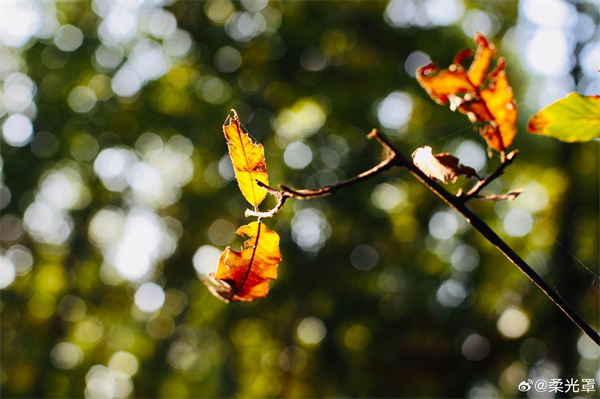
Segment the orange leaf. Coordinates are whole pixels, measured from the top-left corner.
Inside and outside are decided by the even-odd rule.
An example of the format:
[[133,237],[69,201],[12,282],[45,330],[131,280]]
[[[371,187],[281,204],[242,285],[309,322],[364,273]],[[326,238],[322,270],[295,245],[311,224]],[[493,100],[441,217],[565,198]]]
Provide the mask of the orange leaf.
[[251,301],[267,295],[269,288],[269,280],[277,278],[277,267],[281,260],[281,255],[279,249],[279,236],[276,232],[268,230],[262,222],[253,222],[239,228],[237,233],[242,236],[246,235],[251,238],[244,243],[244,248],[240,251],[235,251],[228,247],[221,255],[216,273],[209,273],[204,283],[215,296],[226,302]]
[[459,159],[447,153],[437,154],[432,154],[432,148],[428,146],[424,146],[414,151],[412,155],[414,164],[424,173],[432,179],[440,181],[445,184],[447,179],[454,183],[457,179],[459,175],[464,175],[469,178],[472,177],[478,177],[476,171],[472,168],[460,164]]
[[[450,99],[452,110],[458,110],[467,115],[473,123],[482,123],[480,133],[487,142],[489,147],[500,152],[505,151],[511,144],[516,134],[517,107],[514,101],[512,89],[508,83],[505,71],[505,62],[504,58],[499,58],[495,69],[488,74],[488,70],[492,59],[497,53],[495,46],[478,32],[475,39],[479,47],[467,72],[460,63],[473,52],[467,50],[462,50],[456,55],[454,63],[446,70],[439,71],[433,64],[420,68],[417,74],[417,79],[433,100],[440,104],[444,104]],[[487,88],[483,86],[487,76],[488,83]]]
[[268,180],[263,145],[253,142],[247,134],[242,131],[236,111],[232,110],[234,116],[228,119],[230,123],[223,126],[223,131],[227,140],[229,153],[234,167],[235,174],[239,187],[247,201],[252,205],[256,207],[262,202],[268,192],[257,184],[256,179],[268,185]]

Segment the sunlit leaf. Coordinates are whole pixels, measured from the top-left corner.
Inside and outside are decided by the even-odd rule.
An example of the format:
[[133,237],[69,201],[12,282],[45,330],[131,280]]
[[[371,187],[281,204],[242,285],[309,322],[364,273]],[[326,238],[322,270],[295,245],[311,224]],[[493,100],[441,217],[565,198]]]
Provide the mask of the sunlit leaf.
[[248,202],[255,207],[259,205],[263,200],[268,192],[265,189],[257,185],[256,180],[268,185],[268,180],[263,146],[258,143],[254,143],[247,133],[243,133],[236,111],[232,110],[233,116],[228,119],[230,123],[223,125],[223,131],[227,140],[229,153],[233,163],[236,178],[241,191]]
[[277,278],[277,267],[282,258],[279,249],[279,235],[275,232],[267,229],[263,222],[253,222],[238,229],[237,233],[242,236],[246,235],[251,238],[244,243],[244,248],[240,251],[236,251],[228,247],[221,255],[216,273],[210,273],[204,282],[214,295],[225,302],[251,301],[267,295],[269,288],[269,280]]
[[412,155],[414,164],[424,173],[432,179],[440,181],[445,184],[447,179],[455,183],[459,175],[464,175],[469,178],[472,177],[478,177],[476,172],[473,168],[460,164],[459,159],[447,153],[437,154],[433,155],[431,147],[425,146],[414,151]]
[[528,132],[553,137],[565,142],[575,142],[588,141],[600,137],[600,96],[583,96],[574,92],[550,105],[531,117],[528,123]]
[[510,146],[516,134],[517,109],[514,101],[512,89],[508,83],[505,71],[505,62],[504,58],[499,58],[493,71],[488,74],[488,70],[492,59],[497,53],[495,46],[479,33],[475,37],[478,48],[468,70],[463,69],[462,61],[473,53],[469,50],[462,50],[456,55],[454,63],[450,65],[448,69],[440,71],[435,65],[430,64],[421,68],[417,71],[417,79],[433,100],[440,104],[449,102],[452,110],[458,110],[467,115],[473,123],[481,123],[480,133],[486,141],[489,147],[499,152],[504,151]]

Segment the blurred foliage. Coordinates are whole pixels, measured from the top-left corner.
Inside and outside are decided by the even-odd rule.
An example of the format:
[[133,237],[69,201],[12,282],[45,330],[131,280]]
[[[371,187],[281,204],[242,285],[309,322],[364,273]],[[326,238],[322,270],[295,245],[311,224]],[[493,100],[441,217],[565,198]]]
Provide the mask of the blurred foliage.
[[[404,1],[230,1],[116,2],[95,0],[91,2],[3,3],[2,88],[1,272],[2,390],[3,397],[495,397],[518,397],[518,383],[528,378],[598,378],[600,351],[531,282],[424,187],[401,170],[393,170],[361,185],[319,200],[289,201],[268,225],[281,236],[282,261],[268,297],[249,304],[223,304],[202,285],[202,275],[214,270],[225,245],[240,246],[234,227],[246,224],[244,199],[235,184],[221,127],[233,107],[250,133],[264,145],[271,185],[282,183],[298,188],[322,186],[358,174],[380,161],[381,148],[364,137],[374,127],[380,128],[409,154],[418,146],[431,145],[435,152],[449,151],[482,173],[492,170],[499,160],[486,158],[483,140],[463,116],[436,105],[416,83],[414,69],[432,60],[444,67],[461,47],[473,47],[473,31],[483,30],[507,59],[507,71],[520,111],[519,130],[512,148],[520,148],[520,157],[489,190],[496,193],[523,186],[526,192],[513,202],[475,203],[471,206],[571,303],[592,326],[599,328],[598,241],[598,141],[573,145],[526,134],[524,125],[541,100],[537,93],[553,87],[551,79],[541,84],[518,50],[523,21],[523,5],[513,1],[416,2]],[[592,22],[591,34],[576,44],[568,74],[576,83],[587,79],[576,53],[598,38],[598,7],[590,2],[567,6],[582,22],[569,25],[574,30]],[[7,15],[18,17],[12,33]],[[262,210],[276,203],[268,197]]]

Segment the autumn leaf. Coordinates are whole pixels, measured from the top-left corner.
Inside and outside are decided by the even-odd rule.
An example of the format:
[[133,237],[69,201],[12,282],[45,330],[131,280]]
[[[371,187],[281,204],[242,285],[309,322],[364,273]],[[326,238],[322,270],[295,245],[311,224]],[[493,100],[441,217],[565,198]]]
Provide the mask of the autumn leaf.
[[[480,132],[490,148],[500,152],[504,151],[511,145],[516,133],[517,109],[514,101],[512,89],[508,83],[505,71],[506,64],[504,58],[499,58],[493,71],[488,74],[488,70],[493,57],[497,55],[496,47],[481,34],[477,33],[475,40],[478,45],[478,49],[468,70],[464,69],[462,62],[473,54],[470,50],[462,50],[456,56],[454,62],[448,69],[440,71],[433,63],[419,69],[416,76],[418,81],[434,101],[442,105],[449,102],[452,110],[458,110],[467,115],[473,123],[481,123]],[[487,85],[484,84],[487,76]]]
[[473,177],[479,177],[473,168],[460,164],[459,159],[447,153],[437,154],[432,154],[432,148],[428,146],[424,146],[414,151],[412,155],[414,164],[424,173],[429,177],[435,180],[440,181],[445,184],[447,179],[454,183],[457,179],[459,175],[464,175],[468,178]]
[[600,137],[600,95],[588,96],[584,96],[574,92],[548,106],[530,118],[527,129],[530,133],[543,135],[553,137],[565,142],[575,142],[588,141]]
[[251,301],[267,295],[269,288],[269,280],[277,278],[277,267],[281,260],[281,255],[279,249],[279,235],[275,232],[267,229],[263,222],[253,222],[239,228],[237,234],[242,236],[246,235],[251,238],[244,243],[244,248],[240,251],[236,251],[228,247],[221,255],[216,273],[209,273],[204,283],[216,297],[226,302]]
[[256,179],[268,186],[268,180],[263,146],[258,143],[254,143],[250,138],[248,134],[243,132],[236,111],[232,109],[233,117],[228,118],[229,123],[223,126],[223,131],[227,141],[229,153],[232,160],[236,178],[238,182],[239,187],[247,201],[256,208],[263,200],[268,192],[257,184]]

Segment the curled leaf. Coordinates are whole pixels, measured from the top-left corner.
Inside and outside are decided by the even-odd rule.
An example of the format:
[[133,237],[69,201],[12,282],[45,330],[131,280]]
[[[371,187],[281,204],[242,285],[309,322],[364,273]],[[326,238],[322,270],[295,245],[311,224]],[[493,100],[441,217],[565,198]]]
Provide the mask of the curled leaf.
[[553,137],[565,142],[573,142],[588,141],[600,137],[600,95],[588,96],[584,96],[574,92],[548,106],[530,118],[527,128],[530,133],[543,135]]
[[243,132],[236,112],[232,109],[233,117],[228,118],[229,123],[223,126],[223,131],[227,141],[229,153],[232,160],[236,178],[238,182],[239,187],[247,201],[252,205],[256,207],[262,202],[268,192],[257,184],[256,180],[260,181],[267,185],[268,183],[264,153],[264,149],[262,145],[251,140],[248,134]]
[[445,184],[447,179],[454,183],[457,179],[459,175],[464,175],[468,178],[473,177],[479,177],[473,168],[460,164],[459,159],[447,153],[437,154],[432,154],[432,148],[428,146],[424,146],[414,151],[412,155],[414,164],[424,173],[429,177],[435,180],[440,181]]
[[[493,71],[487,74],[492,58],[498,54],[495,47],[483,34],[477,33],[475,40],[478,45],[478,49],[467,72],[462,65],[463,60],[473,53],[469,50],[463,50],[458,53],[453,64],[446,70],[439,70],[433,63],[419,69],[416,76],[418,81],[434,101],[442,105],[450,101],[451,110],[458,110],[467,115],[473,123],[481,123],[480,133],[486,141],[489,147],[502,153],[511,145],[516,133],[517,109],[514,101],[512,88],[509,86],[505,71],[505,62],[504,58],[499,58]],[[487,86],[483,85],[487,75]]]
[[275,232],[267,229],[263,222],[253,222],[239,228],[237,234],[242,236],[246,235],[251,238],[244,243],[244,248],[240,251],[236,251],[228,247],[221,255],[216,273],[209,273],[204,283],[216,297],[226,302],[251,301],[267,295],[269,288],[269,280],[277,278],[277,267],[281,260],[281,255],[279,249],[279,235]]

